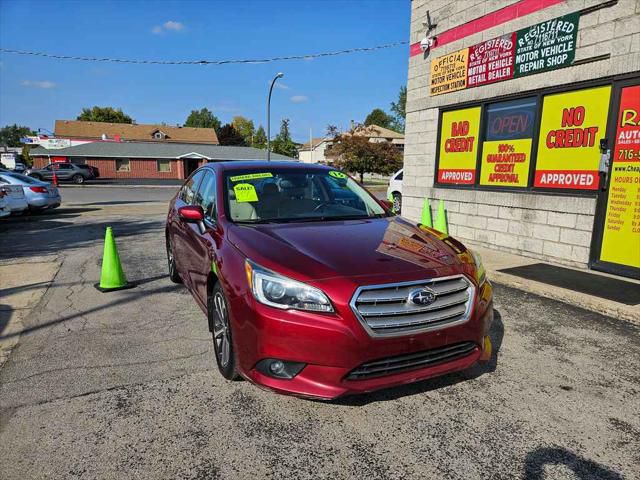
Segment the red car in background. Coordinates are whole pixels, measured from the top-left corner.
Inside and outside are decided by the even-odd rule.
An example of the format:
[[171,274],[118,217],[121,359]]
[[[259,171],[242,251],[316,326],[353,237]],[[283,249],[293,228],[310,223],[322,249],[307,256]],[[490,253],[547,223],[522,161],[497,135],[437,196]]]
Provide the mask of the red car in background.
[[170,277],[175,282],[183,282],[207,317],[219,370],[227,380],[241,376],[254,383],[279,392],[326,399],[408,383],[467,368],[491,355],[488,334],[493,319],[492,290],[478,256],[451,237],[396,216],[350,177],[330,167],[289,162],[224,162],[207,164],[192,174],[171,202],[166,225],[166,243]]

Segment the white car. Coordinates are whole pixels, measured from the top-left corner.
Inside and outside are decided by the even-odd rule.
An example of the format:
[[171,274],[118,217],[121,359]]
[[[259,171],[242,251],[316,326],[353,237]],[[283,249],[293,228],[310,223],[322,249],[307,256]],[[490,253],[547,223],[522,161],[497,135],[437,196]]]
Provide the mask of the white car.
[[10,208],[11,213],[19,213],[23,212],[28,209],[28,203],[21,185],[16,185],[4,184],[0,185],[0,189],[5,193],[4,197],[7,201]]
[[391,177],[387,191],[387,198],[392,197],[393,199],[393,208],[396,213],[400,213],[402,204],[402,191],[403,169],[402,169],[397,172]]

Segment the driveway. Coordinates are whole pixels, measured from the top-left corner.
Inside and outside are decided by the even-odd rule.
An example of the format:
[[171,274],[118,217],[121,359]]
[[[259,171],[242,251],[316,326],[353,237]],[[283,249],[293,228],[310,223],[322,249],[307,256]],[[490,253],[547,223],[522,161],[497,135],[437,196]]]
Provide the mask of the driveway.
[[[218,374],[205,318],[183,287],[173,285],[166,276],[163,229],[166,204],[142,188],[126,199],[101,191],[92,203],[77,195],[90,193],[88,187],[64,189],[66,209],[38,217],[0,223],[0,265],[24,261],[36,253],[40,258],[54,257],[61,267],[49,287],[23,321],[20,331],[0,331],[0,338],[18,338],[18,342],[0,372],[0,476],[4,479],[44,478],[329,479],[339,478],[448,479],[604,479],[639,478],[640,450],[640,344],[637,326],[496,284],[496,320],[492,335],[496,352],[488,365],[426,382],[328,403],[297,399],[262,390],[245,381],[227,382]],[[112,225],[127,276],[140,284],[134,289],[103,294],[96,292],[104,228]],[[22,279],[14,293],[41,287],[38,283]]]

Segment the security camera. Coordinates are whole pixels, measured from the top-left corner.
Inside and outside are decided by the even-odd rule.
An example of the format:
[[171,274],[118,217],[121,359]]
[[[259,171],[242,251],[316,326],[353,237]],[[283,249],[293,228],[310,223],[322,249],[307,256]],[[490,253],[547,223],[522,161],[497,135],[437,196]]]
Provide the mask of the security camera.
[[420,41],[420,45],[421,51],[428,54],[431,48],[435,46],[437,42],[437,41],[436,37],[425,37]]

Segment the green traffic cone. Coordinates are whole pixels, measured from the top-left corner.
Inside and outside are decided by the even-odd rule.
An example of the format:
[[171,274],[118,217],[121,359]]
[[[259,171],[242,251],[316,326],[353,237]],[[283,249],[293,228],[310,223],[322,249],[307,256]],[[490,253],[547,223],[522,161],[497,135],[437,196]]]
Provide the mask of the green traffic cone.
[[391,210],[393,213],[397,213],[395,210],[394,202],[394,198],[392,192],[389,192],[387,198],[387,199],[391,204]]
[[432,219],[429,201],[427,197],[424,200],[422,213],[421,218],[421,225],[431,228],[433,228]]
[[439,231],[448,235],[448,229],[444,201],[440,199],[439,203],[438,210],[435,227],[434,228]]
[[95,286],[99,291],[104,292],[132,288],[134,285],[127,282],[127,280],[122,268],[111,227],[107,227],[106,231],[102,265],[100,282]]

